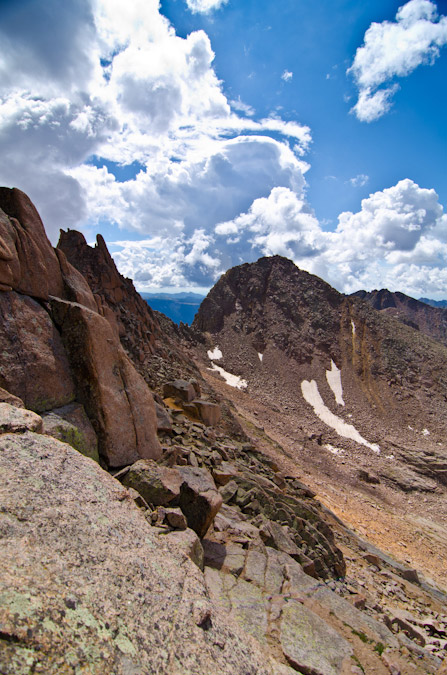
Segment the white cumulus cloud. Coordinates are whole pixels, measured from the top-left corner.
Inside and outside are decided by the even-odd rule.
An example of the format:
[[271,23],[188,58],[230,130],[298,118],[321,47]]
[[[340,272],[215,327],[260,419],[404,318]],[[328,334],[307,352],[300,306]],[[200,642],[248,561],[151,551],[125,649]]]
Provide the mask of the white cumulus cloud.
[[228,0],[186,0],[187,5],[191,12],[196,13],[204,13],[206,14],[219,8],[228,2]]
[[[259,196],[268,194],[277,181],[287,186],[300,181],[305,165],[296,157],[305,152],[311,140],[309,127],[275,117],[255,120],[252,108],[241,103],[230,105],[213,68],[214,55],[207,33],[198,30],[181,39],[160,12],[158,0],[70,0],[65,2],[28,0],[25,14],[18,3],[9,3],[2,13],[0,67],[0,153],[9,160],[0,165],[0,184],[19,187],[28,193],[41,213],[50,237],[56,241],[59,227],[76,226],[89,232],[97,223],[112,222],[147,235],[157,226],[185,230],[187,240],[193,236],[192,219],[197,215],[196,228],[200,230],[206,211],[218,221],[234,216]],[[136,178],[120,183],[104,167],[113,163],[121,168],[138,163],[141,171]],[[205,11],[218,3],[204,2],[201,6]],[[294,140],[294,153],[289,150],[287,137]],[[228,188],[228,199],[217,192]]]
[[398,9],[394,22],[386,21],[379,23],[373,22],[365,33],[363,45],[357,49],[353,63],[347,72],[352,74],[359,90],[359,98],[352,110],[359,120],[369,122],[376,120],[386,113],[392,105],[391,99],[397,88],[396,84],[380,88],[395,78],[407,76],[421,64],[432,64],[440,54],[440,49],[447,44],[447,16],[438,17],[436,4],[428,0],[411,0]]
[[293,76],[293,72],[292,71],[284,70],[284,71],[281,76],[281,80],[282,79],[287,82],[288,81],[292,80]]

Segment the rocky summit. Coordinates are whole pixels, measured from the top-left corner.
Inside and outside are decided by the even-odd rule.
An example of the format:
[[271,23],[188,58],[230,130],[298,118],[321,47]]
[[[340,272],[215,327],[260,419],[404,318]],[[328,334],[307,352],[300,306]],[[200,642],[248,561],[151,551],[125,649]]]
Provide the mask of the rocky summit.
[[35,207],[20,190],[1,188],[0,193],[0,314],[2,345],[0,352],[0,561],[0,673],[41,674],[300,675],[425,675],[446,673],[447,621],[446,445],[447,351],[441,336],[367,303],[368,298],[346,297],[282,257],[267,258],[229,270],[205,298],[191,328],[150,310],[130,281],[119,274],[102,238],[92,248],[78,231],[62,231],[58,246],[53,250]]

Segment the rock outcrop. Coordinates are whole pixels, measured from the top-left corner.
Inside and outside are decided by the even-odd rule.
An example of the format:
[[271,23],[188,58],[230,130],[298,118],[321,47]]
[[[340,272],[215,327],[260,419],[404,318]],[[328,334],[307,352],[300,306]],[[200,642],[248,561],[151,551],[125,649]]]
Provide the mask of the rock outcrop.
[[97,243],[95,247],[88,246],[84,237],[81,233],[71,230],[66,231],[61,230],[59,243],[57,249],[65,255],[68,261],[80,272],[87,282],[94,296],[97,306],[97,311],[107,319],[117,333],[125,349],[137,363],[143,361],[146,355],[152,353],[155,340],[159,332],[158,324],[151,309],[136,291],[131,280],[120,275],[101,235],[97,236]]
[[[4,336],[0,358],[0,387],[23,401],[26,407],[38,412],[49,412],[75,402],[83,406],[92,425],[89,431],[92,448],[83,447],[87,455],[97,456],[96,445],[103,462],[110,466],[121,466],[135,461],[141,457],[160,457],[161,449],[157,439],[156,415],[152,394],[120,345],[117,323],[108,321],[97,310],[113,318],[112,310],[105,311],[102,302],[97,303],[87,280],[67,260],[63,251],[52,248],[36,210],[26,195],[15,189],[0,188],[0,327]],[[117,302],[122,298],[116,290],[121,280],[103,242],[100,254],[110,270],[110,286]],[[139,299],[150,318],[150,312],[143,300]],[[77,416],[77,422],[83,427],[82,414]],[[92,428],[96,433],[98,441],[91,436]],[[105,274],[103,265],[97,273]]]
[[52,315],[58,327],[73,370],[78,396],[91,420],[97,434],[100,453],[110,466],[114,467],[132,463],[139,458],[157,458],[162,452],[156,436],[157,422],[152,396],[141,375],[137,373],[113,333],[109,323],[105,318],[77,303],[72,303],[54,298],[51,302]]
[[43,224],[34,206],[26,195],[18,189],[0,188],[0,278],[1,290],[15,290],[35,298],[46,300],[49,295],[62,295],[63,282],[58,259],[46,235]]

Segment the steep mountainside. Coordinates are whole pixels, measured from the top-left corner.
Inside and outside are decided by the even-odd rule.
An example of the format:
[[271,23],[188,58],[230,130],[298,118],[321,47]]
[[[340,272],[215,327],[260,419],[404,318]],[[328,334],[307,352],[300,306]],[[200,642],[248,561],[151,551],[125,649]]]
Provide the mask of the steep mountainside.
[[439,341],[447,346],[447,310],[441,306],[432,306],[422,301],[417,300],[399,292],[391,292],[385,289],[370,292],[362,291],[358,291],[350,296],[360,298],[371,304],[374,309],[385,312],[394,318]]

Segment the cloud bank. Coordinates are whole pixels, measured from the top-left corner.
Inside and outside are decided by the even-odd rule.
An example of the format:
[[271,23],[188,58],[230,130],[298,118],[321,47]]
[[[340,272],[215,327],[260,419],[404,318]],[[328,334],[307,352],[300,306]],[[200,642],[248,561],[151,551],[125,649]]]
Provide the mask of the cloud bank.
[[380,118],[391,108],[393,95],[400,86],[392,81],[397,77],[405,77],[422,64],[433,64],[440,53],[440,49],[447,44],[447,16],[438,17],[436,4],[428,0],[411,0],[398,9],[394,22],[372,23],[364,35],[364,44],[357,50],[353,63],[347,72],[352,74],[359,91],[358,100],[352,111],[360,121],[371,122]]

